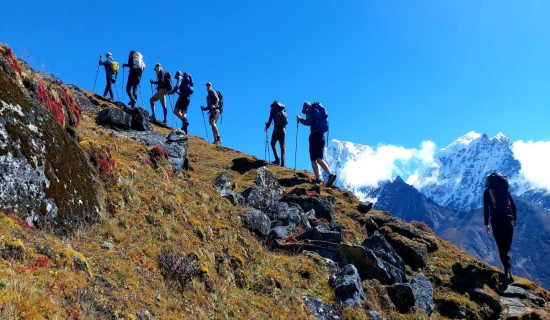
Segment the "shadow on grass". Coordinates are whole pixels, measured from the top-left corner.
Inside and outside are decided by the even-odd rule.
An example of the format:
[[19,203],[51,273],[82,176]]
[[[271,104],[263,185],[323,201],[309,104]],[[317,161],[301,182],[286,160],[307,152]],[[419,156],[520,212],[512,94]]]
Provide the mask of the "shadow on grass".
[[235,158],[232,162],[231,170],[235,171],[241,174],[243,174],[251,170],[256,169],[257,169],[268,164],[266,161],[262,160],[254,160],[244,157],[240,158]]

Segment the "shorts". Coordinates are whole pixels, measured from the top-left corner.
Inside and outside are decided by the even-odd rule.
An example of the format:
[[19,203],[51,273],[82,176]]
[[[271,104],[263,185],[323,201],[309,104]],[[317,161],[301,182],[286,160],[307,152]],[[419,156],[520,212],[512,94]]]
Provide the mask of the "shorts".
[[209,112],[209,119],[211,122],[213,119],[216,123],[219,117],[220,117],[220,113],[219,109],[216,108],[214,111]]
[[176,103],[175,108],[176,109],[178,109],[184,112],[187,112],[189,104],[190,104],[190,96],[184,96],[180,95]]
[[309,145],[310,161],[314,161],[318,159],[323,159],[324,148],[325,144],[325,138],[323,133],[317,132],[312,132],[309,137]]

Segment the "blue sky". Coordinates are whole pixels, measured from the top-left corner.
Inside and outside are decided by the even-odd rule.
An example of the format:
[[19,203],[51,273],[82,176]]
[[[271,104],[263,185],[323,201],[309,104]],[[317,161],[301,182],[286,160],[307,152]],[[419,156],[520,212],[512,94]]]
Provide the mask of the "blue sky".
[[[276,99],[286,104],[290,120],[287,133],[287,165],[294,166],[295,119],[304,101],[321,100],[329,113],[330,137],[375,146],[382,144],[419,148],[423,140],[431,140],[440,148],[469,131],[486,132],[490,137],[501,131],[512,140],[550,140],[547,122],[550,116],[550,1],[300,1],[9,1],[2,4],[0,42],[7,44],[33,67],[55,74],[64,81],[92,90],[99,54],[110,51],[119,62],[125,62],[130,50],[140,50],[148,67],[144,73],[141,88],[146,101],[151,94],[148,80],[154,77],[153,65],[159,61],[172,75],[177,70],[191,72],[196,84],[189,111],[190,134],[205,137],[199,106],[205,104],[206,90],[203,84],[209,81],[224,94],[225,112],[220,131],[225,145],[263,158],[265,138],[263,130],[271,102]],[[310,169],[307,147],[308,128],[301,126],[299,132],[298,168]],[[105,81],[101,69],[95,92],[102,93]],[[117,87],[123,102],[129,102],[118,80]]]

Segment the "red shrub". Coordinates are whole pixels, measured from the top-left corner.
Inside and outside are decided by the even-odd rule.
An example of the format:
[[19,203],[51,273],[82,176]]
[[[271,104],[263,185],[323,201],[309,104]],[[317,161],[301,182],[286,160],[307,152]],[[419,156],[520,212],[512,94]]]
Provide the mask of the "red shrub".
[[288,243],[289,242],[293,243],[297,242],[297,239],[292,235],[288,235],[290,236],[285,237],[283,240]]
[[10,68],[15,71],[21,76],[22,70],[18,63],[18,62],[13,53],[10,47],[4,46],[3,51],[2,49],[2,54],[4,57],[8,62]]
[[31,226],[25,221],[21,219],[11,215],[8,217],[13,220],[15,222],[21,227],[28,230],[34,231],[38,230],[37,229]]
[[169,156],[166,150],[161,147],[157,145],[158,146],[154,146],[151,150],[152,154],[156,161],[167,160]]
[[80,119],[81,115],[80,107],[76,104],[74,98],[69,94],[67,89],[63,86],[62,89],[64,93],[67,106],[69,114],[74,116],[76,121],[76,125],[74,126],[78,127],[80,123]]
[[63,105],[61,101],[56,101],[45,89],[40,82],[37,90],[38,98],[42,100],[46,108],[52,112],[55,116],[58,122],[63,125],[64,124]]

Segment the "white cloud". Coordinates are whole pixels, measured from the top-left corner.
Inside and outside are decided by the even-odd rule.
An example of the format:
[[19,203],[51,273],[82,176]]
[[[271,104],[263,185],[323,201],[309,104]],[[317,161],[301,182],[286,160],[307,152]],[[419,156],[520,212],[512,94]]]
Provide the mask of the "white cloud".
[[521,140],[514,143],[512,149],[515,157],[521,164],[521,169],[520,174],[535,187],[542,188],[550,190],[550,141],[536,141],[538,142],[529,141],[525,142]]
[[359,154],[356,160],[350,161],[345,164],[340,173],[341,178],[346,185],[358,188],[368,186],[377,186],[380,181],[387,180],[399,175],[408,181],[415,182],[414,176],[418,177],[418,172],[433,164],[436,147],[432,141],[423,141],[420,149],[412,148],[408,149],[401,146],[389,145],[379,145],[375,151],[369,147]]

